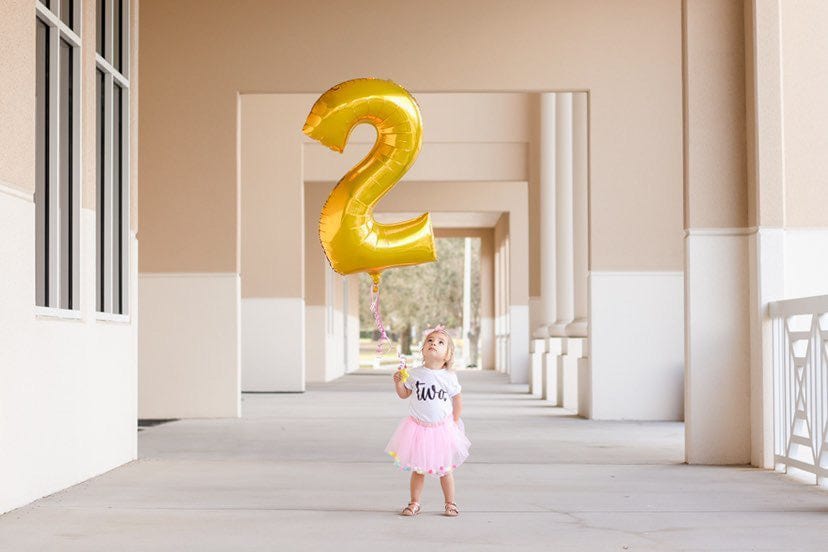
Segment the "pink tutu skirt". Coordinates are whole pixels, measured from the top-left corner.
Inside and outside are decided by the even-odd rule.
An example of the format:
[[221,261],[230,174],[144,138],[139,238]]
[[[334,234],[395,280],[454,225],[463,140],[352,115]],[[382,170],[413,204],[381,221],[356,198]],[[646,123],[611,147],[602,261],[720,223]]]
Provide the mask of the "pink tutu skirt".
[[410,416],[401,421],[384,450],[394,459],[395,465],[404,471],[409,471],[441,477],[451,472],[463,463],[468,456],[471,443],[465,435],[462,420],[456,425],[451,416],[447,416],[444,420],[434,423],[423,422]]

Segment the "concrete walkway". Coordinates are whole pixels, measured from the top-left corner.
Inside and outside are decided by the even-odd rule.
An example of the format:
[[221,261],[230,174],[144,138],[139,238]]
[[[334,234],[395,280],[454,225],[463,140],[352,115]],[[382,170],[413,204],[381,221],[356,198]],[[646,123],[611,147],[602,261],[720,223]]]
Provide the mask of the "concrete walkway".
[[466,430],[473,443],[471,460],[457,471],[457,501],[463,513],[456,519],[442,517],[442,499],[437,481],[427,480],[422,515],[404,519],[395,514],[408,501],[408,477],[394,468],[382,451],[389,434],[405,412],[405,403],[394,396],[390,376],[353,375],[329,384],[310,386],[306,394],[245,394],[243,420],[188,420],[152,427],[139,433],[140,460],[0,517],[0,551],[273,551],[342,550],[395,552],[401,550],[647,550],[828,550],[828,493],[775,473],[743,468],[683,466],[683,425],[676,423],[593,422],[576,418],[526,395],[526,386],[508,385],[500,374],[463,372]]

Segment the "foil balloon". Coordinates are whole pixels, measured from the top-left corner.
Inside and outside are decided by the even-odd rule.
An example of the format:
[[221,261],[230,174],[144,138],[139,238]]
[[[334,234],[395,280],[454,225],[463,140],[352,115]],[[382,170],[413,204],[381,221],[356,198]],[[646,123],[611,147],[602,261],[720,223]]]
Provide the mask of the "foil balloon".
[[395,223],[383,224],[374,220],[373,209],[414,163],[421,147],[422,135],[421,115],[416,101],[404,88],[390,81],[370,78],[362,78],[344,82],[325,92],[314,104],[303,128],[305,134],[333,150],[342,153],[353,127],[365,123],[375,126],[378,138],[368,155],[341,178],[328,198],[321,212],[319,224],[319,238],[333,270],[343,275],[359,272],[369,272],[378,288],[381,272],[387,268],[411,265],[437,260],[430,215],[426,213],[414,219]]

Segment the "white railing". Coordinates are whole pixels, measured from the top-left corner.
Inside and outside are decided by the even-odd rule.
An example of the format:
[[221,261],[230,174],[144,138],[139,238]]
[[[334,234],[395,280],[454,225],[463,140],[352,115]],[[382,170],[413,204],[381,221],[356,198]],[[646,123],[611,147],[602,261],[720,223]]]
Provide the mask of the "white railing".
[[795,468],[815,475],[817,484],[824,485],[828,482],[828,369],[828,295],[774,302],[768,307],[773,323],[773,377],[774,429],[774,451],[777,468]]

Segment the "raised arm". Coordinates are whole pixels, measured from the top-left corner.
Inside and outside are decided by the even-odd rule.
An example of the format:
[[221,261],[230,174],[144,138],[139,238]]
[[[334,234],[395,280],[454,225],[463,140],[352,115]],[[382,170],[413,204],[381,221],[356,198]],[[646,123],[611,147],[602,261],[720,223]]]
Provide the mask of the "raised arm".
[[398,396],[402,399],[406,399],[411,395],[412,391],[404,386],[401,376],[401,372],[398,370],[393,374],[393,378],[395,383],[395,389]]

